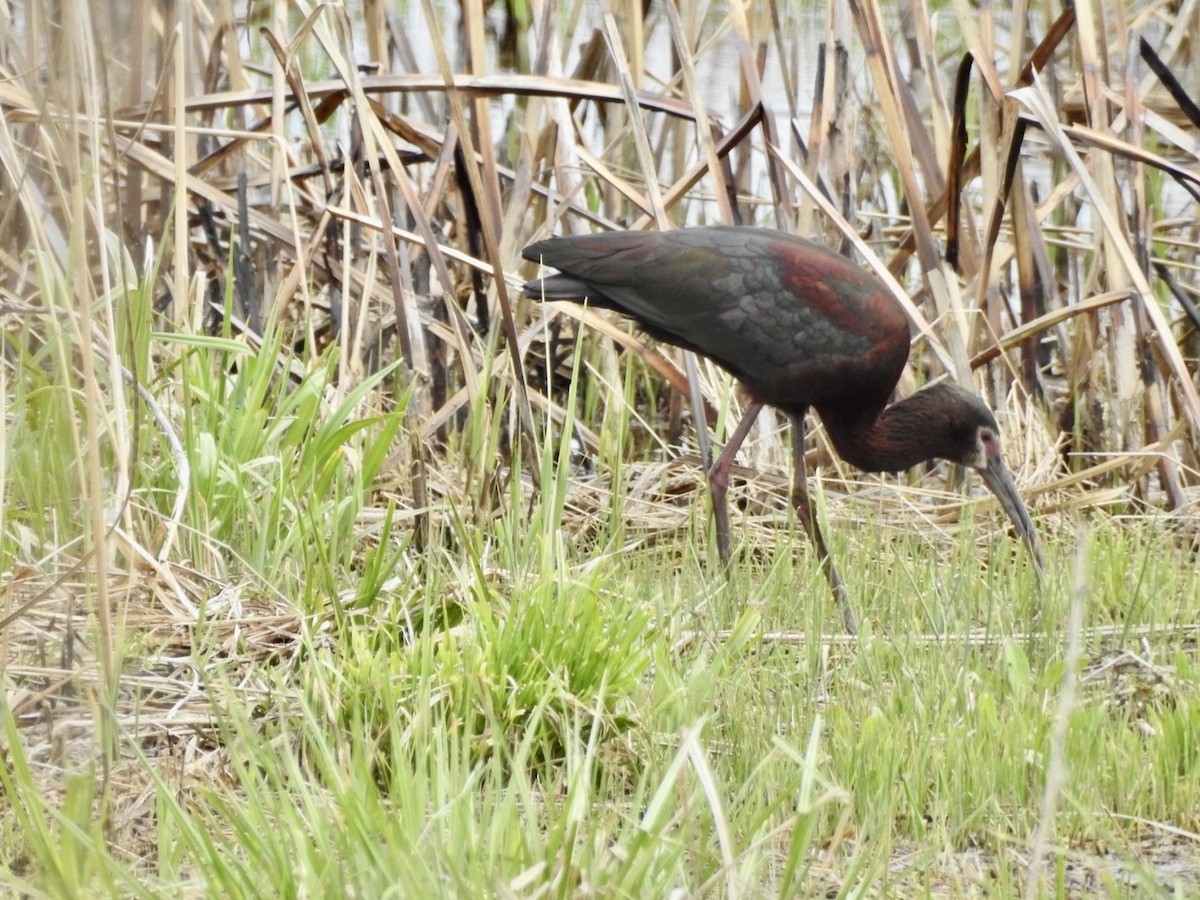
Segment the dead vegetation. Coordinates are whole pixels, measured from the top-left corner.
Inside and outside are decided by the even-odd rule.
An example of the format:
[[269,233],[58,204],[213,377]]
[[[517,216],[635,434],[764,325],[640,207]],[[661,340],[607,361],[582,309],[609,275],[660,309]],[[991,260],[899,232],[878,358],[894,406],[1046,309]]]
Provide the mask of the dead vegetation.
[[[623,492],[627,550],[687,533],[710,427],[740,411],[726,377],[590,310],[542,308],[519,299],[521,247],[551,233],[725,222],[766,225],[820,238],[885,276],[912,319],[915,345],[903,389],[940,376],[976,380],[997,410],[1023,493],[1046,530],[1096,510],[1153,512],[1195,548],[1200,518],[1200,144],[1198,15],[1192,2],[1028,8],[1009,20],[960,2],[934,16],[922,2],[833,4],[798,21],[779,5],[567,5],[422,7],[366,2],[353,22],[337,6],[248,7],[137,2],[54,21],[39,3],[9,4],[0,33],[0,300],[7,385],[62,379],[79,393],[69,439],[79,460],[77,517],[44,530],[26,492],[5,514],[0,660],[9,711],[32,757],[51,769],[91,759],[135,718],[148,756],[204,753],[212,713],[192,657],[243,659],[244,697],[266,690],[255,672],[293,657],[306,622],[289,598],[253,587],[219,541],[182,544],[178,533],[202,528],[186,505],[198,464],[179,438],[186,339],[204,333],[277,358],[279,378],[295,387],[328,348],[337,346],[336,372],[321,389],[332,406],[395,362],[357,408],[403,416],[377,483],[378,506],[356,520],[371,546],[389,500],[417,555],[458,515],[484,526],[508,500],[510,478],[538,490],[540,443],[582,409],[569,409],[572,366],[594,409],[624,403],[622,380],[637,359]],[[830,454],[819,431],[811,448],[835,518],[954,527],[965,501],[938,473],[917,473],[881,492]],[[774,421],[755,429],[736,490],[753,541],[768,547],[780,520],[784,443]],[[607,472],[581,472],[567,498],[563,524],[582,543],[606,521],[615,488]],[[1120,681],[1118,704],[1165,691],[1165,670],[1101,655],[1087,677]],[[599,451],[598,423],[577,420],[578,464],[586,468]],[[151,502],[139,473],[149,455],[175,482]],[[478,409],[495,443],[471,443],[463,424]],[[118,635],[144,649],[152,668],[126,667]],[[117,715],[97,731],[92,718],[97,698]],[[688,379],[698,383],[703,409],[689,406]]]

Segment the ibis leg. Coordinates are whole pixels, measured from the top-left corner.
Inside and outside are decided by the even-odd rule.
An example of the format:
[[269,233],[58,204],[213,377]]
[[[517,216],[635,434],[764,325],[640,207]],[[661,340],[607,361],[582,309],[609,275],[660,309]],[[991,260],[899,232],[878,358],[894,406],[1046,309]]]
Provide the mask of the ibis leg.
[[719,556],[723,565],[728,567],[731,559],[730,523],[727,502],[727,495],[730,473],[737,451],[745,439],[755,419],[763,407],[761,403],[753,403],[746,410],[720,455],[708,471],[708,479],[712,503]]
[[842,614],[846,631],[852,635],[857,634],[857,624],[847,591],[837,572],[821,531],[818,519],[811,507],[807,486],[806,470],[804,453],[805,435],[803,416],[792,416],[792,433],[794,460],[794,472],[792,490],[792,500],[798,517],[817,550],[821,568],[831,587],[835,601]]

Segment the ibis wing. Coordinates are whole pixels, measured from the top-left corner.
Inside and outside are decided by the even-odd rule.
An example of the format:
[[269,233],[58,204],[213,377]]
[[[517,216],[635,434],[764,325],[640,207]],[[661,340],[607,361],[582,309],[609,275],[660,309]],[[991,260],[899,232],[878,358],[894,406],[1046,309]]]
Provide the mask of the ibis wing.
[[[547,299],[587,299],[592,305],[615,309],[633,318],[654,337],[703,353],[739,377],[759,400],[784,406],[816,404],[829,390],[864,377],[891,379],[882,393],[891,392],[907,354],[908,332],[905,317],[880,283],[848,260],[811,242],[770,230],[729,227],[689,229],[662,233],[618,232],[544,241],[526,249],[525,258],[542,261],[564,273],[530,283],[526,292],[536,296],[542,288]],[[884,373],[874,360],[886,346],[887,365]],[[805,385],[810,396],[796,398],[796,385]]]

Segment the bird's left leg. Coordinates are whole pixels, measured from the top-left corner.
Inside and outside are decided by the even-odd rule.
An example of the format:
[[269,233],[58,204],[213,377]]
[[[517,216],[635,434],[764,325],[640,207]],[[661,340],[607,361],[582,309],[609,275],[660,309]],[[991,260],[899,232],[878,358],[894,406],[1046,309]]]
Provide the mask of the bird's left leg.
[[791,416],[794,465],[792,499],[798,517],[818,552],[821,568],[831,587],[835,600],[842,615],[847,632],[852,635],[857,634],[857,624],[847,591],[837,572],[821,531],[817,517],[812,509],[808,492],[804,452],[805,438],[804,416]]
[[731,557],[731,546],[729,516],[727,502],[727,495],[730,473],[737,452],[747,435],[762,407],[762,403],[752,403],[745,411],[734,431],[730,436],[721,454],[708,471],[708,480],[712,502],[719,557],[723,565],[728,568]]

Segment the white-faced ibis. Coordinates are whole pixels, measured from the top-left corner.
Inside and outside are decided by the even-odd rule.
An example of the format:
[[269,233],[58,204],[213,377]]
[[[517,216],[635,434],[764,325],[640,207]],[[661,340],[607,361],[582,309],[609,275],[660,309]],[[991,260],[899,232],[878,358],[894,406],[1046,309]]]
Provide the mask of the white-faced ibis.
[[1042,559],[1038,536],[1001,455],[999,431],[993,415],[979,397],[949,382],[934,385],[888,405],[909,353],[910,333],[904,312],[881,281],[846,258],[809,241],[772,230],[746,227],[702,227],[663,232],[615,232],[544,240],[526,247],[523,257],[558,269],[561,273],[528,282],[523,292],[534,299],[587,301],[591,306],[616,310],[633,319],[654,338],[705,355],[739,379],[751,402],[709,474],[719,553],[724,564],[731,558],[726,492],[735,454],[764,403],[779,409],[791,417],[795,460],[792,497],[798,516],[814,543],[849,632],[857,631],[852,608],[809,504],[804,461],[804,414],[814,407],[839,455],[867,472],[896,472],[936,458],[976,468],[997,497],[1041,569]]

